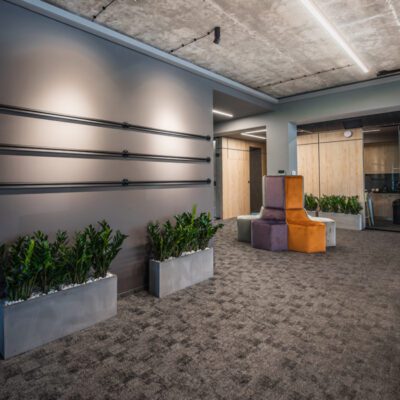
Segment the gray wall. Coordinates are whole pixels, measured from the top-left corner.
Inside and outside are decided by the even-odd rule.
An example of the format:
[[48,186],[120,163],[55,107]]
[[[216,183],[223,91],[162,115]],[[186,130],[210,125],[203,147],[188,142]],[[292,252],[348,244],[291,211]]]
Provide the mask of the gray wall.
[[[79,30],[2,1],[0,7],[0,103],[80,116],[130,122],[138,125],[204,135],[212,135],[212,85],[208,80]],[[0,194],[0,243],[41,228],[52,235],[59,229],[72,232],[104,218],[114,227],[130,235],[123,250],[113,264],[112,270],[119,275],[119,292],[144,286],[147,266],[146,235],[145,227],[150,220],[161,220],[188,209],[196,202],[200,211],[213,209],[213,186],[174,188],[127,189],[27,194]],[[0,114],[0,143],[63,147],[98,150],[128,150],[132,152],[203,157],[212,156],[212,142],[163,136]],[[23,181],[54,181],[119,180],[126,177],[132,180],[177,180],[213,178],[213,164],[181,164],[143,161],[109,160],[0,155],[0,182]]]
[[368,86],[358,85],[352,87],[337,89],[306,96],[300,96],[280,103],[273,112],[229,122],[219,123],[215,128],[215,134],[220,135],[226,132],[238,131],[258,126],[267,125],[267,168],[268,174],[277,174],[279,170],[284,170],[289,174],[297,169],[297,153],[296,140],[297,134],[296,125],[301,124],[382,113],[396,110],[400,110],[400,77],[373,81]]

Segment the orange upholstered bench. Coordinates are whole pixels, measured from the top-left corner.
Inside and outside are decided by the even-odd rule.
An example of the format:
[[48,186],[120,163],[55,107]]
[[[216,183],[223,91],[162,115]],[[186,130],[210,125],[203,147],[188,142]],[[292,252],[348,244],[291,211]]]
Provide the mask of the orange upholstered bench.
[[309,219],[306,212],[303,207],[303,176],[285,176],[286,207],[286,221],[288,225],[288,249],[299,252],[309,253],[326,252],[326,240],[325,225],[320,222],[316,222]]

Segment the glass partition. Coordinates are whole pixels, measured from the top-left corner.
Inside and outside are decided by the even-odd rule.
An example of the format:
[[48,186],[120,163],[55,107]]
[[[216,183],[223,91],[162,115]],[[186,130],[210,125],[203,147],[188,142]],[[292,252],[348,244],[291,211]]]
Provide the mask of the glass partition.
[[363,128],[364,136],[364,168],[366,199],[366,217],[367,227],[373,229],[400,231],[400,149],[399,142],[400,130],[398,125],[392,126],[372,126]]

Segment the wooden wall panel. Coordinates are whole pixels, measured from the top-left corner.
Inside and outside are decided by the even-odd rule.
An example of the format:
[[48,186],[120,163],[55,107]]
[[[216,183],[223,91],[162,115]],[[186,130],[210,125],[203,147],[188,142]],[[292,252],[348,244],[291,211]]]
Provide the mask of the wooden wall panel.
[[258,147],[262,149],[262,174],[266,175],[266,146],[264,143],[248,141],[230,138],[223,138],[217,142],[217,150],[220,155],[220,160],[222,167],[222,213],[221,217],[224,219],[236,217],[236,216],[250,213],[250,194],[249,179],[250,181],[249,151],[250,147]]
[[312,194],[319,197],[319,177],[318,144],[306,144],[304,145],[298,145],[297,150],[298,174],[304,176],[304,192],[308,194]]
[[352,140],[362,140],[363,138],[363,134],[361,128],[356,128],[358,129],[351,129],[351,130],[353,134],[350,138],[346,138],[343,133],[344,133],[344,130],[339,130],[323,132],[319,133],[319,142],[321,143],[332,142],[343,141],[348,142]]
[[353,134],[351,138],[344,137],[343,130],[319,133],[319,146],[318,143],[318,134],[311,134],[298,136],[297,157],[298,155],[298,173],[304,176],[304,189],[306,193],[311,193],[318,196],[325,195],[358,195],[361,202],[363,203],[364,195],[364,163],[363,134],[361,129],[352,129]]
[[320,181],[321,195],[358,195],[361,201],[363,201],[364,191],[363,158],[363,140],[352,140],[347,142],[343,141],[328,143],[320,143]]
[[297,138],[297,145],[316,144],[318,144],[318,133],[314,133],[310,134],[306,134],[298,135]]

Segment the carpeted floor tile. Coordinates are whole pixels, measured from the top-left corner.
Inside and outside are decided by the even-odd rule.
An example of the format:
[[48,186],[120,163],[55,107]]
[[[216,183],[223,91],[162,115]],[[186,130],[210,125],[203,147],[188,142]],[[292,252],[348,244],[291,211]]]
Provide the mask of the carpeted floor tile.
[[235,222],[230,219],[215,241],[215,278],[163,299],[155,299],[143,291],[120,299],[118,316],[96,326],[7,361],[0,361],[0,399],[20,400],[147,399],[166,399],[293,400],[317,399],[400,400],[400,234],[368,231],[358,232],[338,230],[338,247],[328,249],[326,254],[309,255],[289,252],[275,253],[252,249],[249,244],[236,242]]

